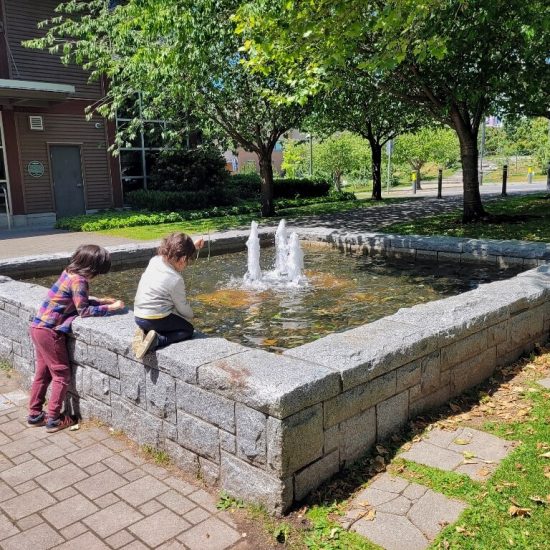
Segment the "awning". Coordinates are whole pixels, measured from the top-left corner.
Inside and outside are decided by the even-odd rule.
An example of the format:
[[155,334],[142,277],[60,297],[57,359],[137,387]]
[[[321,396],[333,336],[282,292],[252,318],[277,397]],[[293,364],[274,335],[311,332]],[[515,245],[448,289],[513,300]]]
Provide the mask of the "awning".
[[75,87],[71,85],[51,83],[47,82],[30,81],[6,79],[0,79],[0,104],[16,106],[41,106],[64,101],[75,93]]

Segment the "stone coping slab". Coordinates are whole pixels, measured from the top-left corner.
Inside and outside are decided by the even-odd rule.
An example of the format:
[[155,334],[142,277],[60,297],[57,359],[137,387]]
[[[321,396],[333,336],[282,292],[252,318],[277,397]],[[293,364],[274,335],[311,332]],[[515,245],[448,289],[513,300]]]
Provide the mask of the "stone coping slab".
[[379,476],[351,501],[349,509],[342,522],[345,527],[366,537],[386,550],[421,550],[427,547],[430,543],[447,524],[454,523],[466,506],[463,502],[448,497],[420,485],[384,473]]
[[[100,318],[75,319],[69,347],[75,373],[71,394],[76,403],[80,399],[84,416],[94,416],[124,431],[141,444],[160,446],[181,466],[241,498],[262,501],[269,509],[282,512],[340,469],[367,452],[374,442],[381,440],[421,411],[441,404],[454,395],[490,376],[498,364],[512,360],[547,339],[550,331],[550,266],[544,264],[509,280],[486,284],[464,294],[398,311],[392,316],[276,354],[248,348],[221,338],[208,338],[199,333],[190,341],[178,343],[138,361],[129,351],[135,327],[131,312]],[[0,356],[7,356],[29,381],[33,374],[34,354],[27,332],[27,325],[46,289],[0,276]],[[335,246],[366,244],[363,253],[381,243],[392,248],[391,236],[379,234],[350,234],[319,227],[300,231],[301,237]],[[243,247],[249,233],[234,231],[212,236],[211,253]],[[154,253],[155,246],[147,244],[115,248],[117,261],[143,253],[143,260]],[[263,228],[264,243],[272,239],[273,228]],[[456,449],[434,447],[463,459]],[[449,243],[455,249],[441,254],[458,254],[455,241]],[[31,268],[39,269],[38,258]]]
[[434,429],[423,436],[421,441],[414,442],[410,449],[400,454],[400,458],[448,471],[453,471],[464,474],[476,481],[485,481],[496,468],[501,461],[514,449],[516,442],[507,441],[487,433],[469,427],[465,427],[450,431],[439,429]]

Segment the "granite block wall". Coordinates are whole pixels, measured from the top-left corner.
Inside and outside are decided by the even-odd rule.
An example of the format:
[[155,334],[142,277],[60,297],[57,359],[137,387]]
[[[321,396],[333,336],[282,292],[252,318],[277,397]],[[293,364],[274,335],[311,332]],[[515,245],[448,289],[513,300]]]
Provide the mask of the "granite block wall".
[[[505,281],[494,282],[458,296],[405,309],[376,322],[314,341],[279,355],[253,349],[218,338],[198,337],[169,347],[139,362],[129,351],[134,329],[132,312],[105,318],[76,319],[69,345],[73,366],[73,382],[67,406],[84,417],[95,417],[128,434],[134,440],[166,450],[176,464],[237,497],[262,503],[275,513],[283,512],[328,478],[400,428],[414,415],[448,401],[451,397],[489,377],[498,365],[508,363],[548,339],[550,327],[550,266],[544,265]],[[27,332],[28,323],[46,289],[0,276],[0,355],[10,360],[28,382],[32,379],[34,354]]]

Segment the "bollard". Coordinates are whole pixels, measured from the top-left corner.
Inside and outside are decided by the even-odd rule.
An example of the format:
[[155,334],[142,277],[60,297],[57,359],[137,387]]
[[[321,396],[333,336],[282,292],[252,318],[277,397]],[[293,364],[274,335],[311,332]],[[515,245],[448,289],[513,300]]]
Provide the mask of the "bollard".
[[533,169],[530,165],[528,168],[528,179],[527,183],[530,184],[532,183],[533,179]]
[[417,190],[416,172],[412,172],[411,174],[412,188],[413,194],[416,194]]
[[443,170],[441,168],[439,169],[438,170],[438,189],[437,198],[442,198],[442,174]]
[[502,183],[502,196],[507,196],[507,183],[508,167],[506,163],[504,166],[503,164]]

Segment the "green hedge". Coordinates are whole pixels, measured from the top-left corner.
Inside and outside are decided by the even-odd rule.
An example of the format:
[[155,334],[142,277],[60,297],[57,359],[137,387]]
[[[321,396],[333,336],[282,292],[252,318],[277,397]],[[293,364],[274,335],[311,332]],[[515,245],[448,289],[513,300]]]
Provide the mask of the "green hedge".
[[194,210],[208,208],[214,205],[219,206],[225,206],[234,204],[234,202],[228,193],[223,189],[217,188],[194,191],[182,191],[174,192],[166,191],[144,190],[135,191],[127,193],[125,198],[128,205],[138,210],[143,209],[158,212],[163,212],[177,210]]
[[[331,188],[330,181],[319,178],[274,178],[274,198],[319,197],[326,195]],[[258,174],[237,174],[230,177],[226,185],[232,196],[242,199],[258,199],[260,195],[261,185],[261,181]]]
[[[255,215],[260,216],[260,207],[256,202],[242,205],[222,208],[216,207],[204,210],[153,213],[146,211],[118,211],[112,210],[90,215],[62,218],[57,221],[56,227],[60,229],[86,232],[147,225],[154,225],[212,218],[235,215]],[[342,192],[334,193],[324,197],[303,199],[280,199],[276,201],[276,209],[281,210],[287,208],[295,208],[315,204],[355,200],[355,194]]]

